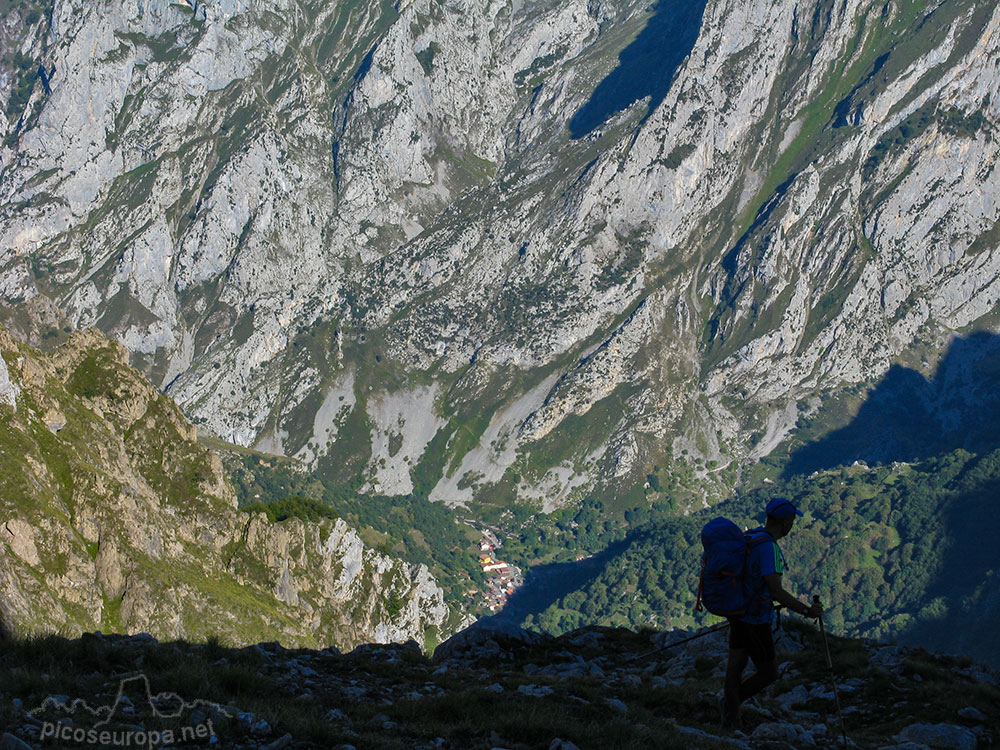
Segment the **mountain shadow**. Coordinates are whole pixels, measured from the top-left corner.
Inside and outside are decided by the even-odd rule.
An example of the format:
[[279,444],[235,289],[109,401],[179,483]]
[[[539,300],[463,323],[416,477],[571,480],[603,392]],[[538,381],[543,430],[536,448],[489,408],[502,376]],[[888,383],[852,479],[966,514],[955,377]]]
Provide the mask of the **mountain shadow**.
[[493,619],[520,625],[529,614],[537,616],[569,593],[581,588],[599,576],[607,563],[615,558],[636,540],[633,534],[612,543],[600,552],[578,561],[563,563],[552,563],[531,568],[523,585],[510,596],[502,609]]
[[956,338],[949,347],[931,380],[915,370],[897,365],[891,368],[874,389],[849,424],[793,452],[784,470],[785,477],[851,464],[860,460],[872,465],[900,461],[911,462],[959,449],[981,452],[1000,446],[1000,336],[985,332],[977,332],[965,338]]
[[921,615],[899,636],[901,641],[957,654],[963,654],[1000,669],[1000,630],[995,626],[1000,613],[1000,546],[991,542],[1000,536],[1000,516],[997,512],[996,498],[1000,490],[1000,479],[981,482],[976,477],[997,477],[1000,473],[1000,454],[994,452],[972,462],[966,473],[964,484],[975,488],[970,490],[960,487],[941,514],[941,522],[947,531],[948,540],[935,581],[924,594],[925,606]]
[[645,97],[651,97],[649,112],[653,111],[665,98],[669,90],[675,73],[693,48],[699,33],[707,0],[659,0],[647,25],[635,40],[619,54],[619,64],[596,88],[590,98],[570,119],[569,128],[573,139],[584,137],[613,116]]

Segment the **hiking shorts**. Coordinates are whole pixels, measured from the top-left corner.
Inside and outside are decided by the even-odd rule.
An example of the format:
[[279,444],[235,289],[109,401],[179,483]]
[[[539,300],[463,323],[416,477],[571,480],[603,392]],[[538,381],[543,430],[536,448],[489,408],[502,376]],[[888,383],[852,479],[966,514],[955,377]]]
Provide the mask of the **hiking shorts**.
[[758,624],[751,624],[735,619],[730,619],[729,642],[729,649],[746,650],[755,664],[776,660],[776,652],[770,623]]

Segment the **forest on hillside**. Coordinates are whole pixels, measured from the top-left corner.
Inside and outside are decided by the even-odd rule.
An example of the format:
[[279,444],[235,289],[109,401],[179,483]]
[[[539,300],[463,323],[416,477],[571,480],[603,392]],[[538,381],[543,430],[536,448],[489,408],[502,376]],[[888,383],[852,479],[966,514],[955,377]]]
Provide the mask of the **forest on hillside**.
[[586,623],[673,628],[718,621],[713,615],[693,613],[701,552],[700,527],[711,518],[722,514],[749,528],[761,524],[766,501],[777,494],[791,498],[806,514],[780,544],[787,560],[786,586],[803,598],[819,593],[827,607],[826,621],[837,633],[874,638],[897,638],[968,654],[996,663],[1000,648],[996,630],[987,626],[1000,611],[1000,545],[988,543],[1000,533],[995,497],[1000,486],[1000,451],[979,455],[960,450],[920,462],[871,468],[862,464],[772,483],[714,508],[686,517],[651,522],[629,533],[625,551],[609,560],[592,580],[526,621],[528,625],[559,633]]
[[[550,600],[523,617],[523,625],[559,634],[587,624],[671,629],[715,623],[718,617],[693,611],[701,553],[700,528],[709,519],[723,514],[748,529],[763,523],[762,507],[776,494],[792,498],[805,514],[781,545],[788,563],[786,585],[803,599],[819,593],[827,608],[826,622],[836,632],[859,637],[896,638],[997,662],[1000,637],[985,624],[1000,613],[1000,545],[982,543],[1000,537],[1000,517],[993,506],[1000,484],[1000,449],[980,455],[958,450],[918,462],[871,467],[861,464],[773,481],[712,508],[684,516],[668,493],[652,492],[646,505],[622,510],[594,497],[547,515],[517,505],[495,520],[505,540],[503,558],[525,570],[555,570],[561,582],[575,581],[571,590],[552,589]],[[365,541],[389,554],[429,565],[455,603],[464,597],[469,581],[483,581],[476,559],[478,532],[448,509],[421,496],[388,497],[362,495],[356,488],[332,486],[288,466],[248,456],[240,459],[232,474],[245,510],[266,510],[273,521],[294,515],[309,519],[339,515],[360,531]],[[571,568],[579,563],[589,567],[579,586]]]

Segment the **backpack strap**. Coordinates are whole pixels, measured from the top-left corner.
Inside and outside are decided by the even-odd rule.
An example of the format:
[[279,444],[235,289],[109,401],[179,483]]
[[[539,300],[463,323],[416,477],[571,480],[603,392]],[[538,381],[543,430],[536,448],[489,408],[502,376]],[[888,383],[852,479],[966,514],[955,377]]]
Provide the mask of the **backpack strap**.
[[745,537],[749,537],[757,534],[758,531],[763,533],[747,540],[747,553],[749,556],[749,551],[757,546],[768,541],[774,544],[780,558],[782,570],[787,570],[788,566],[783,552],[774,537],[763,527],[759,527],[745,532]]
[[763,527],[758,527],[744,532],[744,538],[749,537],[748,542],[753,548],[767,541],[769,541],[776,544],[776,541],[772,535]]

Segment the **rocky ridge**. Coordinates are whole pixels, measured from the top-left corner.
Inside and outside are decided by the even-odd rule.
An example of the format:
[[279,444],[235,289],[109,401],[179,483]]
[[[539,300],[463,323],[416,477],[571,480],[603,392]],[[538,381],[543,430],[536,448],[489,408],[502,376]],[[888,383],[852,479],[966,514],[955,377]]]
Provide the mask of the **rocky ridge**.
[[[30,654],[38,663],[31,668],[53,670],[44,679],[22,687],[5,687],[0,702],[6,748],[39,747],[44,733],[59,721],[84,729],[95,720],[78,709],[82,700],[101,717],[111,708],[109,730],[180,732],[184,726],[210,725],[216,746],[228,748],[406,748],[470,750],[547,748],[554,750],[628,747],[790,749],[844,747],[829,671],[825,667],[820,634],[809,626],[787,624],[778,641],[781,677],[768,693],[744,706],[744,730],[730,733],[719,728],[718,699],[726,657],[725,634],[717,632],[680,644],[695,633],[639,633],[613,628],[585,628],[555,638],[485,620],[440,645],[431,660],[410,645],[362,645],[350,652],[291,650],[266,642],[235,651],[212,644],[158,643],[150,637],[86,635],[76,641],[53,639],[34,644],[0,643],[0,672],[16,670]],[[998,676],[978,666],[892,645],[830,638],[849,747],[906,749],[987,748],[996,744]],[[151,706],[179,708],[166,723],[150,714]],[[52,668],[72,653],[71,667]]]
[[172,402],[128,365],[126,349],[93,330],[76,333],[48,355],[19,343],[0,326],[0,378],[5,384],[0,409],[0,618],[4,631],[22,635],[57,632],[72,634],[103,628],[121,632],[145,631],[162,638],[218,638],[227,643],[249,643],[268,636],[290,645],[349,647],[357,643],[436,639],[452,617],[442,592],[426,566],[408,564],[366,547],[353,529],[336,517],[309,524],[295,518],[272,524],[264,513],[242,513],[217,454],[196,442],[196,432]]

